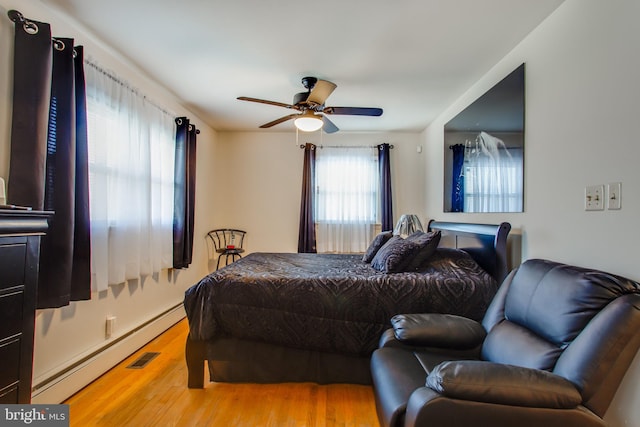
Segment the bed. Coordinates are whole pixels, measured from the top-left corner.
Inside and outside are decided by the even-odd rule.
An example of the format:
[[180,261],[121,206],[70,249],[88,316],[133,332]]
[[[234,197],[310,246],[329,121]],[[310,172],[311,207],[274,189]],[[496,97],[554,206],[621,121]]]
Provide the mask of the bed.
[[208,275],[186,291],[184,304],[189,324],[186,351],[189,388],[204,387],[204,361],[208,363],[210,381],[264,383],[297,382],[370,384],[369,359],[391,317],[397,313],[432,312],[456,314],[480,320],[507,272],[507,237],[511,227],[508,223],[489,225],[430,221],[427,231],[441,234],[439,246],[428,259],[409,271],[385,273],[362,261],[363,255],[336,254],[253,253]]

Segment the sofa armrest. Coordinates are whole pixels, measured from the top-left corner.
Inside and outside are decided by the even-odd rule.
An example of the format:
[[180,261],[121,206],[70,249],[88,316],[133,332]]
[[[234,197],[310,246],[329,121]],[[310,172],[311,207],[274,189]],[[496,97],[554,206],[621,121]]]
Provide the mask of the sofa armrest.
[[480,323],[470,319],[455,315],[428,313],[430,314],[402,314],[394,316],[391,321],[396,339],[405,344],[455,349],[469,349],[479,346],[486,336],[486,332]]
[[458,399],[508,405],[557,409],[568,409],[577,407],[582,401],[582,397],[574,384],[562,377],[546,371],[515,366],[482,361],[447,361],[436,366],[427,377],[426,385],[433,390],[447,397]]

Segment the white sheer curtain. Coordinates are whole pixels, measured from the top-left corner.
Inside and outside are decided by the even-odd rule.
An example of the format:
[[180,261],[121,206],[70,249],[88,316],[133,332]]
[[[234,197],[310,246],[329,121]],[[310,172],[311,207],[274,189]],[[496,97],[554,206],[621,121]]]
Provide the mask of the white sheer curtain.
[[93,64],[87,63],[85,68],[87,89],[90,200],[92,261],[92,290],[101,291],[112,285],[153,274],[172,266],[173,189],[175,145],[175,124],[173,116],[163,111],[126,84]]
[[522,211],[523,165],[523,152],[521,148],[515,149],[507,148],[503,141],[485,132],[481,132],[474,142],[468,142],[465,147],[464,162],[464,184],[465,188],[464,207],[464,212],[517,212]]
[[316,222],[317,228],[316,243],[317,251],[321,253],[353,253],[364,252],[374,237],[379,208],[378,198],[379,188],[379,176],[376,149],[367,147],[326,147],[316,150]]

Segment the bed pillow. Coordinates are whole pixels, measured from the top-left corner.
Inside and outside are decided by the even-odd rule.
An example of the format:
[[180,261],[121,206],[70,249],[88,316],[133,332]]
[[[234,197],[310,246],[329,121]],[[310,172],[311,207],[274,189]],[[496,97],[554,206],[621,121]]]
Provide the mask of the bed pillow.
[[393,236],[379,249],[371,262],[371,266],[377,270],[386,273],[399,272],[404,271],[413,258],[415,252],[419,249],[419,245],[412,241],[404,239],[398,236]]
[[364,255],[362,260],[367,263],[371,262],[376,254],[379,250],[393,235],[391,231],[386,231],[378,234],[372,241]]
[[407,270],[416,270],[420,268],[426,260],[434,254],[437,248],[441,237],[441,232],[439,230],[431,232],[425,233],[421,231],[416,231],[406,238],[406,240],[416,243],[419,247],[410,261],[407,267]]

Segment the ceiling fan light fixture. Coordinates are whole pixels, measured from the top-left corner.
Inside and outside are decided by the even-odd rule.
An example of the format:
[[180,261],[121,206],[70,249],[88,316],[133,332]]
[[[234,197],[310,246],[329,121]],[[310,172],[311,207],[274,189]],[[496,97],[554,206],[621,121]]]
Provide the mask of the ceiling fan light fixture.
[[307,111],[299,117],[294,120],[294,124],[299,131],[309,132],[313,132],[319,130],[323,125],[323,120],[312,112],[311,111]]

